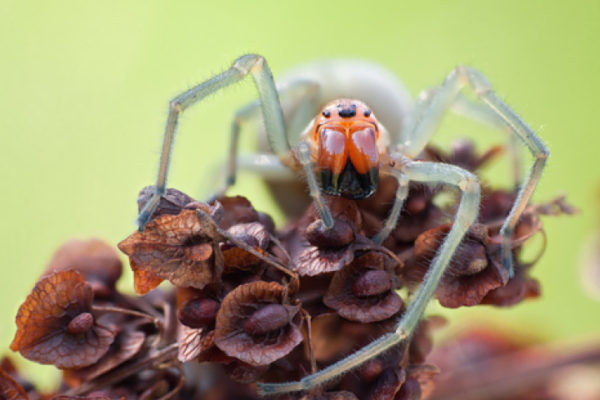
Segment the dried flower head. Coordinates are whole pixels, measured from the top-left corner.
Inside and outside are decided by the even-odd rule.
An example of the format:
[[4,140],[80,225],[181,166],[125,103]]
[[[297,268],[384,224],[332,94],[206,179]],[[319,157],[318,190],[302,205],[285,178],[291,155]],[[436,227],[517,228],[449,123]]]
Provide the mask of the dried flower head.
[[[166,279],[176,286],[202,288],[218,279],[218,272],[215,266],[215,250],[216,245],[210,233],[206,231],[197,216],[196,209],[184,209],[177,215],[165,214],[154,218],[147,224],[144,232],[135,232],[119,244],[119,249],[129,256],[134,273],[141,270],[146,273],[137,273],[135,278],[142,281],[136,285],[136,290],[151,288],[160,279]],[[207,213],[211,212],[211,207],[197,203],[198,207]]]
[[28,396],[24,389],[10,376],[2,369],[0,367],[0,399],[5,400],[29,400]]
[[93,287],[95,297],[108,297],[115,292],[115,283],[120,278],[122,271],[122,263],[118,254],[113,247],[98,239],[91,239],[89,240],[71,240],[62,245],[54,254],[47,268],[47,273],[62,270],[75,270],[81,273],[89,284]]
[[91,312],[93,293],[91,286],[86,283],[82,275],[75,271],[59,271],[40,280],[20,308],[17,315],[17,332],[11,346],[12,351],[19,351],[26,358],[44,364],[53,364],[60,368],[81,368],[97,362],[108,350],[114,339],[114,333],[96,323]]
[[[462,306],[472,306],[480,303],[487,293],[494,289],[504,286],[508,280],[508,276],[506,272],[496,259],[492,259],[488,253],[489,239],[486,226],[475,223],[469,231],[455,253],[445,275],[436,291],[436,297],[444,307],[454,308]],[[414,250],[414,259],[409,268],[410,281],[421,281],[444,238],[450,230],[450,225],[442,225],[421,234],[415,241]]]
[[225,296],[217,317],[215,332],[215,344],[228,355],[254,366],[267,365],[287,354],[303,340],[295,318],[299,307],[286,304],[286,288],[274,282],[269,283],[261,281],[242,285]]
[[358,257],[351,263],[334,274],[327,292],[323,298],[323,302],[329,307],[337,311],[339,315],[349,320],[367,323],[384,320],[399,312],[403,304],[402,300],[395,290],[397,285],[392,275],[384,269],[385,258],[384,254],[373,251]]

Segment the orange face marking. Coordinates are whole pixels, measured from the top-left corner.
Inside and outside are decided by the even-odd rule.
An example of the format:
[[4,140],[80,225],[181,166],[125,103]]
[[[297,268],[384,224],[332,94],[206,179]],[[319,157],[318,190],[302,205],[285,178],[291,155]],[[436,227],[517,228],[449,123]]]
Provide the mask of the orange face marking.
[[313,158],[317,171],[321,176],[321,185],[324,191],[331,194],[338,194],[358,198],[363,196],[367,192],[371,193],[376,188],[379,163],[379,155],[378,140],[380,136],[380,129],[379,124],[370,109],[360,101],[348,99],[340,99],[327,104],[316,119],[308,138],[313,152]]

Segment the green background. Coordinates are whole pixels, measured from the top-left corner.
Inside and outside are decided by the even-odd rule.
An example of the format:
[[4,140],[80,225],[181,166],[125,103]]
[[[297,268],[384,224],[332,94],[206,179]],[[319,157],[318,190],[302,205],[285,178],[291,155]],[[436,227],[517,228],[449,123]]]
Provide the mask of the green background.
[[[332,1],[270,2],[266,1],[114,2],[69,1],[33,2],[2,0],[0,7],[0,143],[1,222],[0,348],[7,349],[14,332],[14,315],[56,247],[67,238],[98,236],[114,245],[135,229],[137,190],[154,182],[168,99],[227,67],[238,55],[253,52],[265,55],[275,75],[300,63],[323,57],[359,57],[381,62],[400,77],[413,95],[440,82],[456,64],[469,64],[486,73],[499,94],[540,134],[553,153],[535,196],[540,202],[565,191],[582,213],[574,217],[546,218],[549,247],[533,274],[542,281],[543,298],[505,310],[480,307],[445,313],[456,327],[466,320],[509,324],[513,332],[530,332],[545,340],[584,340],[600,333],[600,306],[582,292],[580,281],[580,251],[585,238],[599,223],[596,193],[600,184],[597,120],[599,113],[600,74],[600,1],[427,1],[423,2]],[[213,170],[224,158],[230,118],[235,108],[255,96],[251,82],[245,82],[217,95],[183,115],[168,184],[201,199],[216,187]],[[274,206],[253,177],[244,173],[234,191],[248,195],[257,208],[273,212]],[[449,116],[434,141],[447,144],[451,138],[483,131],[478,125]],[[51,366],[31,369],[48,384],[55,371]],[[481,146],[502,142],[502,135],[479,134]],[[505,183],[508,169],[497,168],[489,178]],[[131,288],[130,271],[121,287]],[[247,149],[254,138],[245,138]]]

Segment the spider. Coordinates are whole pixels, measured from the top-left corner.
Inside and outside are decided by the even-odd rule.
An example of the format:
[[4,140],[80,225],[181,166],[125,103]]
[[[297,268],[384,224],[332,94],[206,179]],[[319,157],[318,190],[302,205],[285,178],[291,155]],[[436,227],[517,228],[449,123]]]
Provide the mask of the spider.
[[[155,192],[138,216],[139,230],[144,229],[165,190],[170,156],[179,115],[189,107],[210,94],[241,80],[249,74],[253,77],[260,99],[236,112],[232,128],[226,184],[217,194],[223,194],[235,181],[237,166],[237,143],[241,125],[261,109],[267,138],[274,155],[263,155],[244,161],[246,167],[269,172],[271,176],[284,176],[287,169],[303,170],[311,197],[325,226],[331,228],[335,224],[324,198],[324,194],[358,199],[368,197],[376,190],[380,176],[389,175],[397,180],[398,186],[394,203],[382,229],[372,240],[380,244],[395,226],[411,181],[452,185],[462,192],[452,227],[431,263],[427,274],[392,332],[388,333],[343,359],[296,382],[258,384],[261,394],[276,394],[307,390],[345,373],[404,341],[413,333],[462,238],[477,218],[480,199],[480,183],[475,175],[454,165],[414,160],[424,148],[447,110],[453,109],[471,117],[508,130],[523,141],[534,157],[534,161],[518,192],[517,198],[501,229],[502,241],[501,258],[509,276],[513,275],[510,240],[515,225],[534,192],[549,154],[545,145],[516,113],[497,96],[485,76],[471,67],[459,66],[452,70],[440,86],[423,93],[414,107],[407,93],[388,71],[371,63],[355,61],[333,61],[316,63],[297,70],[277,88],[264,56],[250,54],[239,57],[228,70],[180,94],[170,102]],[[471,87],[480,102],[468,101],[460,92],[467,86]],[[292,149],[288,134],[298,141]]]

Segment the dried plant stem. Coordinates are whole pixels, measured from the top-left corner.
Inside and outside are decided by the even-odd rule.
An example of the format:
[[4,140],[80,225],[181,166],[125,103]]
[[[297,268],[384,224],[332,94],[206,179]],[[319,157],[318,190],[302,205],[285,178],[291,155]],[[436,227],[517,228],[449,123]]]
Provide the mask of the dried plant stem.
[[153,316],[147,314],[143,312],[111,306],[106,306],[92,305],[92,310],[99,312],[111,312],[124,314],[138,317],[148,319],[158,327],[161,328],[163,324],[162,320]]
[[138,360],[134,363],[130,365],[126,365],[94,380],[82,384],[65,392],[64,395],[71,396],[78,396],[104,387],[108,387],[153,365],[168,362],[168,363],[177,362],[178,343],[173,343],[153,354]]

